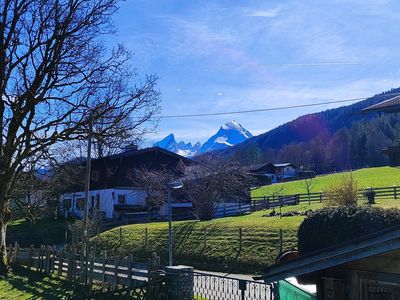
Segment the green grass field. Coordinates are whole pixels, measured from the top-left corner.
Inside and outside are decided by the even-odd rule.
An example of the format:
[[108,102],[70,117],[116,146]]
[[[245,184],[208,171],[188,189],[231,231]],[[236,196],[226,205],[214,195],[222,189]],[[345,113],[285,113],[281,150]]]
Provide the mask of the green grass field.
[[[357,182],[360,189],[368,187],[389,187],[395,185],[400,185],[400,168],[384,167],[379,167],[375,168],[367,168],[354,171],[352,173]],[[306,193],[306,191],[301,180],[295,181],[265,186],[252,191],[252,197],[258,197],[267,196],[276,189],[283,186],[283,190],[282,194],[289,195],[300,193]],[[333,174],[315,177],[315,184],[312,192],[319,192],[324,191],[326,187],[340,179],[343,173]]]
[[[225,218],[207,221],[174,222],[173,228],[175,245],[174,250],[175,263],[190,265],[200,269],[231,272],[255,273],[273,263],[279,252],[279,230],[283,229],[283,250],[297,249],[297,230],[305,216],[281,217],[264,217],[272,210],[264,210],[244,216]],[[163,265],[167,263],[167,248],[168,224],[164,222],[123,226],[119,228],[115,228],[101,234],[92,240],[99,251],[107,250],[109,255],[124,255],[129,253],[134,255],[135,260],[146,260],[152,251],[156,251],[161,256]],[[293,211],[305,211],[311,209],[315,210],[322,207],[322,203],[314,203],[310,205],[306,204],[282,208],[282,212]],[[400,207],[400,200],[378,200],[376,205],[380,207]],[[239,227],[242,231],[242,245],[240,249],[239,236]],[[148,231],[148,237],[147,246],[145,243],[145,227]]]
[[17,269],[9,276],[0,280],[0,299],[9,300],[41,299],[63,299],[72,296],[72,284],[66,281],[61,280],[55,277],[50,276],[46,276],[42,274],[24,269]]
[[8,225],[7,234],[7,239],[9,244],[13,244],[16,239],[19,243],[24,246],[28,246],[31,244],[37,246],[41,244],[47,244],[51,245],[64,243],[65,237],[65,233],[67,229],[67,221],[64,219],[56,219],[42,218],[44,219],[39,219],[33,224],[31,224],[24,219],[20,219],[13,221]]

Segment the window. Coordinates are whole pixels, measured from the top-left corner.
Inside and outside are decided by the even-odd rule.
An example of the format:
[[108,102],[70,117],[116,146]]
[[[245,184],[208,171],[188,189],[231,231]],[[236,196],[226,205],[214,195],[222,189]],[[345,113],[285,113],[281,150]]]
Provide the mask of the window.
[[82,210],[84,205],[84,198],[78,198],[76,201],[76,209],[78,210]]
[[67,198],[69,199],[64,199],[63,202],[63,207],[65,210],[69,210],[71,207],[71,201],[72,203],[71,199]]
[[96,197],[96,209],[98,209],[99,211],[100,207],[100,194],[97,194]]
[[95,196],[91,196],[91,206],[89,207],[93,208],[94,206],[95,200]]
[[126,195],[118,195],[118,204],[126,204]]

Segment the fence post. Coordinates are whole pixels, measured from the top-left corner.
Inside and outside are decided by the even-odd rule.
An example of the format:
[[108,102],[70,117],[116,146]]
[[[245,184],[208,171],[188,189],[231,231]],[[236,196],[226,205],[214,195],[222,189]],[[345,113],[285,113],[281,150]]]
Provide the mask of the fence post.
[[207,228],[204,228],[203,234],[204,240],[204,248],[208,247],[207,246]]
[[75,248],[73,248],[72,259],[72,280],[75,281],[76,281],[76,278],[78,274],[77,273],[78,270],[77,269],[78,264],[76,260],[77,253],[77,249]]
[[79,272],[79,281],[80,283],[84,283],[85,267],[85,258],[83,252],[80,253],[79,264],[80,267]]
[[39,255],[39,263],[38,261],[39,267],[39,272],[43,272],[43,267],[44,261],[43,263],[44,257],[44,245],[42,245],[40,246]]
[[323,195],[321,191],[320,193],[320,204],[322,201],[322,195]]
[[18,256],[19,245],[17,241],[15,241],[14,250],[14,256],[13,254],[14,260],[14,264],[17,264],[17,260],[18,260],[17,256]]
[[33,260],[34,250],[34,246],[32,245],[30,245],[29,252],[29,258],[28,269],[31,270],[33,265]]
[[102,287],[105,288],[106,282],[106,265],[107,257],[107,253],[108,252],[104,251],[103,261],[102,268]]
[[117,258],[115,259],[114,274],[114,278],[112,284],[112,291],[115,291],[116,289],[116,287],[118,283],[118,270],[119,258]]
[[58,262],[59,260],[58,269],[58,276],[60,277],[62,276],[63,266],[64,250],[61,250],[60,253],[59,258]]
[[129,254],[128,257],[128,263],[127,261],[128,267],[127,265],[128,269],[127,271],[128,287],[129,289],[132,288],[132,263],[133,257],[132,259],[132,254]]
[[241,252],[242,248],[242,229],[240,226],[239,231],[239,252]]
[[50,274],[51,257],[51,248],[50,246],[46,246],[46,251],[45,268],[45,272],[46,274]]
[[144,246],[147,247],[148,241],[148,229],[146,226],[144,234]]
[[254,200],[252,201],[253,205],[253,212],[257,211],[256,210],[256,200]]
[[393,186],[394,192],[394,198],[397,199],[397,186],[395,185]]
[[[267,200],[266,207],[268,209],[270,209],[270,201],[268,196],[267,198],[266,202]],[[265,205],[265,201],[264,199],[264,203]]]
[[51,266],[51,272],[53,273],[55,270],[55,261],[57,253],[55,244],[52,249],[52,253]]
[[92,253],[92,254],[90,258],[90,262],[89,279],[89,290],[90,294],[92,292],[93,282],[94,265],[95,257],[95,251],[93,248]]

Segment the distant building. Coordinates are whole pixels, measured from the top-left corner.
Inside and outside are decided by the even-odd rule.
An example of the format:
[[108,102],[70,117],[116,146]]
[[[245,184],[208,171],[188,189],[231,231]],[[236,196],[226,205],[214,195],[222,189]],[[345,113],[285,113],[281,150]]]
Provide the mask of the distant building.
[[[98,159],[92,160],[91,179],[91,186],[88,207],[90,211],[95,210],[99,211],[106,218],[120,218],[128,215],[138,214],[146,211],[146,200],[147,194],[135,182],[135,170],[143,169],[158,170],[165,169],[176,173],[177,177],[182,176],[178,168],[180,164],[191,164],[192,160],[158,147],[153,147],[139,150],[134,147],[129,147],[122,153]],[[80,217],[84,215],[84,191],[77,191],[63,195],[60,200],[60,210],[62,214],[66,216],[70,215]],[[180,210],[192,207],[190,203],[182,203],[188,200],[174,197],[175,202],[181,203],[173,203],[174,210]],[[166,207],[162,206],[155,213],[162,215],[167,213]]]
[[392,146],[385,149],[382,152],[388,156],[389,166],[393,167],[400,166],[400,146]]
[[250,173],[260,179],[264,178],[268,178],[272,184],[277,182],[285,181],[298,178],[299,173],[298,168],[294,165],[290,163],[267,163],[265,164],[260,164],[254,165],[250,167]]
[[[397,96],[390,99],[380,102],[376,104],[363,109],[361,113],[371,113],[375,112],[390,113],[400,113],[400,96]],[[389,166],[395,167],[396,166],[400,166],[400,146],[393,146],[383,150],[383,151],[388,157],[389,162]]]

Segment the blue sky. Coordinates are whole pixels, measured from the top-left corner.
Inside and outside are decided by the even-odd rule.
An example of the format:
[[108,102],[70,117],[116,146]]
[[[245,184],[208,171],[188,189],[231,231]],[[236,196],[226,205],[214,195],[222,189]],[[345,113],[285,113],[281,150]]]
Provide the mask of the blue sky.
[[[122,42],[135,53],[133,62],[140,74],[156,73],[160,78],[159,87],[161,94],[163,115],[213,112],[254,109],[369,96],[400,85],[400,41],[398,37],[400,26],[400,1],[391,0],[284,1],[200,1],[194,0],[178,1],[128,0],[123,2],[115,20],[117,34],[111,38],[113,43]],[[312,108],[229,116],[161,120],[158,132],[147,137],[149,141],[160,139],[173,131],[178,140],[203,142],[223,124],[234,119],[254,134],[259,134],[306,113],[318,111],[335,106]]]

